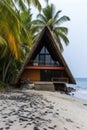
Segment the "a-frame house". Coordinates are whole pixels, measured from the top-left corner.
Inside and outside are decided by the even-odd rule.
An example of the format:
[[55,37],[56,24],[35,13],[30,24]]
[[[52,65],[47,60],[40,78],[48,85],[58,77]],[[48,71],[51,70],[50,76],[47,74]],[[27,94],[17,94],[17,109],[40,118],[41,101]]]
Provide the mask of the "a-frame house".
[[33,82],[51,82],[59,84],[67,84],[65,83],[72,84],[76,84],[75,80],[71,72],[62,55],[58,47],[58,44],[56,44],[55,39],[53,37],[49,27],[47,26],[45,26],[39,35],[36,41],[30,51],[17,77],[15,83],[17,84],[28,79]]

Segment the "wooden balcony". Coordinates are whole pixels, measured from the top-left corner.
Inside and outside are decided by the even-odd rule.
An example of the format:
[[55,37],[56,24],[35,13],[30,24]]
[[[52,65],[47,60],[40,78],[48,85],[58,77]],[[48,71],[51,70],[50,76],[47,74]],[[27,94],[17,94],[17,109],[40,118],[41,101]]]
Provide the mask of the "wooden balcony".
[[34,69],[39,70],[64,70],[64,67],[58,66],[25,66],[25,69],[33,69],[36,70]]
[[60,83],[60,84],[62,83],[67,84],[65,83],[69,83],[69,78],[66,77],[58,78],[53,77],[52,80],[53,83]]

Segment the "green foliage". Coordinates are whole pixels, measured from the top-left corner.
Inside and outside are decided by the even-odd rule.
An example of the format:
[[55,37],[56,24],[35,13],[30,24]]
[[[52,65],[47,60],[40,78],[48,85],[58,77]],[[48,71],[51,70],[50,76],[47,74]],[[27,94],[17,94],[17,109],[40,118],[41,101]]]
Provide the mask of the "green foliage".
[[38,7],[39,11],[41,8],[41,6],[39,1],[37,0],[32,0],[34,1],[28,0],[7,0],[4,1],[0,1],[0,81],[2,81],[4,83],[9,83],[13,82],[18,73],[19,68],[20,70],[21,65],[23,62],[26,55],[33,43],[34,35],[34,29],[32,29],[32,16],[30,12],[30,11],[31,10],[26,8],[28,7],[30,8],[30,5],[31,3],[35,5],[34,6]]
[[17,4],[19,9],[19,10],[24,11],[27,9],[25,8],[30,8],[30,6],[31,4],[35,6],[37,8],[38,8],[39,11],[41,11],[41,7],[42,8],[40,3],[39,0],[14,0],[15,4]]
[[0,90],[2,90],[5,86],[5,84],[4,83],[0,81]]
[[[2,56],[3,55],[7,54],[6,53],[7,48],[10,48],[11,52],[16,58],[17,59],[18,59],[20,52],[21,47],[21,43],[25,42],[24,41],[31,47],[32,43],[32,33],[28,33],[32,31],[29,30],[25,27],[26,23],[26,22],[22,20],[24,19],[21,19],[21,12],[23,12],[25,16],[27,13],[28,18],[27,18],[29,23],[30,23],[29,18],[32,16],[28,15],[28,11],[26,14],[27,8],[28,6],[30,9],[30,4],[32,4],[37,7],[39,8],[37,9],[41,9],[41,6],[39,1],[37,0],[17,0],[19,1],[15,0],[10,1],[12,0],[6,0],[4,1],[0,1],[0,48],[3,43],[3,47],[1,48],[1,52],[3,52]],[[6,49],[5,50],[5,51],[2,50]]]
[[[29,45],[27,46],[31,47],[33,43],[33,39],[32,28],[32,15],[30,11],[30,9],[26,9],[28,10],[24,11],[20,14],[20,18],[24,28],[26,29],[25,30],[22,28],[21,29],[21,36],[22,48],[25,44],[25,46]],[[25,31],[26,30],[28,37],[29,38],[26,38],[26,34]]]
[[66,36],[68,32],[68,29],[65,27],[60,26],[61,24],[62,23],[70,20],[69,17],[65,16],[59,17],[61,11],[57,11],[55,14],[55,8],[53,4],[50,5],[48,4],[48,0],[46,0],[47,4],[46,8],[43,9],[41,13],[39,11],[39,14],[37,20],[32,20],[31,8],[31,4],[32,4],[39,9],[37,10],[41,11],[41,5],[39,1],[40,0],[0,0],[0,82],[0,88],[2,88],[4,87],[4,83],[13,83],[15,78],[16,77],[21,66],[24,61],[25,57],[29,51],[32,46],[34,42],[38,32],[41,31],[44,26],[47,25],[49,26],[51,30],[53,35],[58,43],[59,46],[62,51],[63,49],[63,48],[61,40],[64,41],[64,42],[67,46],[69,41],[68,38]]
[[5,57],[1,59],[0,60],[0,75],[1,73],[0,77],[0,81],[2,81],[4,83],[12,83],[17,75],[18,73],[18,68],[20,68],[20,63],[19,65],[20,62],[14,58],[11,54],[12,53],[8,53],[7,57]]
[[58,44],[59,47],[62,52],[63,50],[63,43],[66,45],[68,45],[69,41],[67,37],[68,29],[67,27],[61,26],[61,24],[65,22],[70,20],[70,18],[66,16],[64,16],[60,17],[60,13],[63,11],[60,10],[56,12],[55,11],[55,6],[53,4],[49,5],[47,0],[47,6],[44,8],[43,9],[41,13],[37,15],[37,20],[34,21],[34,25],[35,23],[37,27],[38,25],[38,30],[40,31],[43,27],[47,25],[50,28],[53,35],[53,36]]

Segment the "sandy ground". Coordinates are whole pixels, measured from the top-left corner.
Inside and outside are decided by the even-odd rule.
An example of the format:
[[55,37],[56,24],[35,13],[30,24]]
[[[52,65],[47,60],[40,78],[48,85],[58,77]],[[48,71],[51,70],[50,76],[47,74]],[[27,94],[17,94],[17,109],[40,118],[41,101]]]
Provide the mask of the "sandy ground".
[[27,90],[29,91],[18,92],[17,94],[17,92],[11,93],[13,92],[2,94],[4,93],[0,93],[0,130],[87,130],[87,101],[74,98],[64,94],[61,94],[57,92],[38,91],[31,90]]

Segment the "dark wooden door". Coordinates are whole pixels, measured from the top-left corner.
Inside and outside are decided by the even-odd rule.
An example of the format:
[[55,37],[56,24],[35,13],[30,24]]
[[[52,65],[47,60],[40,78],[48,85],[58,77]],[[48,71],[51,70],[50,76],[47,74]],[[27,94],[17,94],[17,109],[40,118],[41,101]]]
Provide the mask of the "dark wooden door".
[[43,81],[51,81],[51,77],[50,72],[49,70],[41,70],[40,73],[40,80]]
[[40,73],[40,81],[52,81],[52,78],[60,78],[60,74],[62,73],[55,70],[41,70]]

